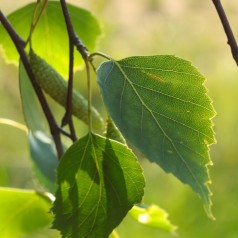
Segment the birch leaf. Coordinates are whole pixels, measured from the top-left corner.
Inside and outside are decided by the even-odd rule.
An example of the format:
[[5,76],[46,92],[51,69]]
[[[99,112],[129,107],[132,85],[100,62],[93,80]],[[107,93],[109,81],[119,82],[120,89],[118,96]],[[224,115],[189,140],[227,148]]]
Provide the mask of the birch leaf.
[[63,237],[94,238],[94,237],[107,238],[116,226],[118,226],[127,213],[135,204],[141,201],[144,191],[144,180],[141,169],[134,154],[128,147],[118,142],[93,134],[89,134],[79,140],[69,148],[61,159],[58,169],[58,183],[59,187],[56,193],[56,199],[53,209],[55,216],[53,227],[61,231]]
[[210,192],[208,185],[210,181],[207,165],[211,163],[208,149],[208,145],[214,143],[214,134],[211,119],[215,113],[211,101],[203,84],[205,79],[190,62],[184,60],[173,56],[165,55],[160,55],[156,56],[147,56],[126,58],[119,61],[112,60],[103,63],[97,71],[97,78],[103,99],[111,117],[125,138],[137,147],[149,160],[158,164],[167,172],[172,173],[184,183],[189,185],[197,193],[204,203],[208,215],[212,218]]

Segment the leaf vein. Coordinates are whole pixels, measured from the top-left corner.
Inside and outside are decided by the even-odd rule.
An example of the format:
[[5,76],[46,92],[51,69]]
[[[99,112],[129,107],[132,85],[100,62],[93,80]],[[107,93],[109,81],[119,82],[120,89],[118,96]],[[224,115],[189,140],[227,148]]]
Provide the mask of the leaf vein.
[[[198,181],[196,177],[193,172],[189,166],[187,162],[181,154],[175,145],[172,139],[173,138],[170,138],[158,121],[153,112],[147,105],[141,97],[136,89],[133,84],[133,83],[126,74],[121,65],[115,61],[113,61],[116,65],[122,74],[125,81],[127,81],[138,98],[140,102],[141,102],[151,115],[153,119],[160,129],[165,136],[171,144],[181,161],[182,161],[193,179],[200,189],[202,194],[204,194],[204,192],[201,185]],[[135,67],[137,69],[142,69],[144,70],[145,68],[137,67]],[[134,68],[134,67],[130,67],[125,66],[125,67],[130,68]],[[151,69],[149,68],[147,68],[147,69]],[[182,72],[177,72],[180,73]],[[175,70],[174,72],[176,72]],[[191,75],[190,73],[189,75]]]
[[195,103],[194,102],[179,98],[172,95],[167,94],[160,91],[145,87],[134,82],[132,82],[132,84],[144,89],[145,90],[154,92],[168,97],[182,102],[190,104],[196,106],[200,107],[207,110],[208,111],[213,113],[213,111],[209,108],[205,107],[202,105]]
[[197,129],[190,126],[184,123],[170,117],[165,115],[158,112],[156,112],[152,110],[152,112],[161,116],[165,118],[181,125],[189,129],[198,133],[198,135],[201,134],[212,140],[213,138]]
[[199,75],[194,73],[190,73],[182,71],[175,70],[171,69],[163,69],[155,68],[147,67],[131,66],[124,65],[120,64],[120,67],[132,69],[145,70],[153,70],[163,72],[170,72],[178,74],[188,75],[191,76],[195,76],[199,78],[203,79],[205,78]]

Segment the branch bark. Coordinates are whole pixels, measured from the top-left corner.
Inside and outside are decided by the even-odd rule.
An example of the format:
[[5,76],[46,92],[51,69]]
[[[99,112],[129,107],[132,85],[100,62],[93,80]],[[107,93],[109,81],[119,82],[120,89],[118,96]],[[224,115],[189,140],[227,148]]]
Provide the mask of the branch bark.
[[76,136],[74,127],[72,119],[72,102],[73,82],[73,75],[74,55],[74,45],[80,53],[85,62],[86,62],[89,55],[87,48],[86,48],[76,34],[73,27],[67,5],[65,0],[60,0],[61,6],[65,21],[68,33],[69,41],[69,72],[68,85],[68,89],[66,107],[66,112],[64,117],[62,121],[62,125],[68,124],[69,126],[72,137],[72,140],[76,140]]
[[12,40],[19,54],[26,71],[31,81],[33,87],[35,91],[42,108],[49,125],[50,129],[56,148],[58,156],[59,160],[60,159],[64,152],[61,140],[60,132],[61,134],[61,128],[58,126],[56,121],[50,109],[43,93],[38,85],[36,81],[33,73],[26,53],[24,49],[25,45],[25,43],[23,39],[18,35],[8,20],[2,12],[0,9],[0,21],[5,29],[8,33]]
[[67,29],[68,33],[69,43],[69,67],[68,84],[68,88],[66,104],[66,111],[61,124],[63,126],[67,124],[69,125],[71,136],[72,141],[76,141],[77,139],[73,122],[72,117],[72,102],[73,82],[73,76],[74,56],[74,43],[72,39],[73,29],[72,23],[71,23],[69,14],[68,12],[66,3],[61,1],[61,5],[63,12]]
[[225,12],[220,0],[212,0],[220,19],[227,37],[229,46],[230,46],[232,55],[237,65],[238,65],[238,48],[237,43],[232,30]]

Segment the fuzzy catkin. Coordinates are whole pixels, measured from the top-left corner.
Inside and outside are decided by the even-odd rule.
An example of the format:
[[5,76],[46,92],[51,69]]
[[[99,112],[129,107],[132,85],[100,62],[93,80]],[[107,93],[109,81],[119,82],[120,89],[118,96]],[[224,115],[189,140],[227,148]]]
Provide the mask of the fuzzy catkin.
[[[53,68],[43,59],[36,54],[31,49],[29,57],[31,67],[36,80],[39,86],[52,98],[61,105],[65,108],[67,97],[67,83],[59,73]],[[89,119],[88,118],[88,103],[86,99],[73,88],[72,97],[72,114],[84,122],[88,124]],[[92,119],[92,124],[93,128],[98,130],[102,129],[103,125],[103,121],[96,109],[92,107],[91,109]]]

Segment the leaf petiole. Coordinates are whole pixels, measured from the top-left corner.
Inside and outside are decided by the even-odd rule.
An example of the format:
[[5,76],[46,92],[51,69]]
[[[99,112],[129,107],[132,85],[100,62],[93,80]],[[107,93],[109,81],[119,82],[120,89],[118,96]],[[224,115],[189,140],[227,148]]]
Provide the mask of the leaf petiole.
[[44,0],[43,2],[43,6],[41,7],[40,12],[36,18],[36,13],[39,6],[41,2],[39,1],[37,1],[33,12],[32,17],[30,32],[28,37],[26,41],[26,45],[29,41],[31,46],[31,41],[32,35],[39,21],[40,20],[43,13],[46,7],[48,0]]
[[96,56],[100,56],[108,60],[112,60],[113,59],[109,56],[101,52],[95,52],[91,54],[90,54],[88,58],[89,61],[92,61],[93,57]]
[[87,79],[88,93],[88,117],[89,133],[93,132],[92,131],[92,116],[91,112],[92,108],[92,91],[91,80],[90,67],[89,60],[88,58],[84,60],[86,68]]
[[86,68],[87,79],[88,85],[88,117],[89,133],[93,132],[92,131],[92,117],[91,113],[92,103],[92,95],[91,82],[90,67],[90,63],[94,70],[96,69],[92,63],[92,61],[94,56],[100,56],[109,60],[112,60],[112,58],[105,54],[100,52],[95,52],[91,54],[85,59],[84,60]]

